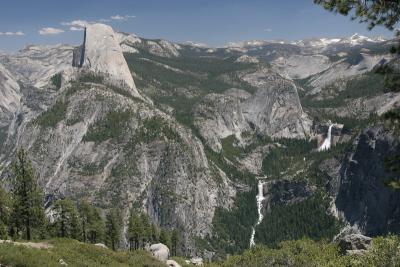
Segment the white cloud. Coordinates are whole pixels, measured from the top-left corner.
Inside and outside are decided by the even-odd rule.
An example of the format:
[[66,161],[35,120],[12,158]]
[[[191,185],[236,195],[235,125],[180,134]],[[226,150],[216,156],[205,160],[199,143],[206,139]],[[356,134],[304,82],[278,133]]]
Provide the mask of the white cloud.
[[125,16],[117,15],[113,15],[115,16],[111,16],[110,19],[115,20],[121,21],[125,21],[131,18],[135,18],[135,16],[131,15],[123,15]]
[[24,36],[25,34],[24,32],[20,31],[15,32],[11,32],[7,31],[9,32],[0,32],[0,36],[4,36],[2,35],[9,36]]
[[81,31],[84,29],[80,27],[71,26],[69,29],[72,31]]
[[102,18],[95,21],[90,21],[79,19],[71,21],[65,22],[61,22],[61,25],[65,26],[69,26],[69,30],[73,31],[77,31],[82,30],[89,25],[98,22],[107,23],[105,22],[118,21],[125,21],[132,18],[136,18],[135,17],[134,15],[123,15],[125,16],[120,15],[116,14],[118,15],[114,15],[109,18]]
[[43,28],[38,31],[40,35],[56,35],[64,32],[64,30],[50,27],[47,27]]
[[267,32],[272,32],[272,29],[271,28],[267,28],[263,30]]
[[91,24],[93,24],[93,22],[89,22],[85,20],[72,20],[74,21],[66,22],[62,22],[61,25],[65,26],[69,26],[76,28],[84,28]]

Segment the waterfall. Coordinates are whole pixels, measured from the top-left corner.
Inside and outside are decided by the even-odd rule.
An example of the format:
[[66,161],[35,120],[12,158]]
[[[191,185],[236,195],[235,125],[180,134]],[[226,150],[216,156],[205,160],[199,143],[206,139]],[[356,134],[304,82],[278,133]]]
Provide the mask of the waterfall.
[[331,147],[331,134],[332,128],[334,125],[335,124],[331,124],[329,127],[327,137],[324,141],[322,145],[318,148],[318,151],[325,151],[330,149]]
[[263,193],[263,188],[264,184],[260,181],[258,183],[258,193],[256,197],[258,212],[258,219],[256,223],[252,228],[252,232],[250,240],[250,247],[256,246],[255,245],[255,240],[254,242],[255,234],[255,228],[261,223],[263,219],[262,208],[262,201],[265,199]]

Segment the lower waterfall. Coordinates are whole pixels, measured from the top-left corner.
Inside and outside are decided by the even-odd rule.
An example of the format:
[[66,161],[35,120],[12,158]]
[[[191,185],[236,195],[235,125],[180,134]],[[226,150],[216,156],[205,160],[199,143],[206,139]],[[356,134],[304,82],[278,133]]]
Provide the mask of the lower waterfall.
[[258,183],[258,193],[256,197],[258,212],[258,219],[256,223],[252,228],[252,232],[250,240],[250,247],[251,247],[255,246],[255,242],[254,240],[255,236],[255,232],[256,226],[257,226],[261,223],[263,219],[262,208],[262,201],[265,199],[263,194],[263,190],[264,182],[263,184],[260,180]]
[[335,124],[331,124],[329,127],[327,137],[322,144],[318,149],[318,151],[325,151],[330,149],[331,147],[331,134],[332,128],[334,125]]

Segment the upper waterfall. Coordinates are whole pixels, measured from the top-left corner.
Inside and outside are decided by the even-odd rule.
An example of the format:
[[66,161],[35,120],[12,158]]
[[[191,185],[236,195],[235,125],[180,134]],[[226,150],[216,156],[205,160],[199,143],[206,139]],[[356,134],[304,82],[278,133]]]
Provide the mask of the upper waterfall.
[[318,149],[318,151],[325,151],[330,149],[331,147],[331,132],[334,125],[335,124],[331,124],[328,129],[328,133],[326,138],[323,143]]

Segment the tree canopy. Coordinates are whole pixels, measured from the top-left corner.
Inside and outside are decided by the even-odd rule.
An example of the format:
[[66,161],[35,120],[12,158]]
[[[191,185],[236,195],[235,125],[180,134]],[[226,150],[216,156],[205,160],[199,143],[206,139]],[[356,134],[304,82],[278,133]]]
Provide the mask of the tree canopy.
[[380,24],[390,30],[394,30],[396,25],[400,19],[400,2],[397,0],[314,0],[314,3],[318,4],[322,6],[326,9],[330,11],[344,15],[352,15],[352,19],[356,20],[357,19],[363,23],[368,23],[368,28],[371,29]]

